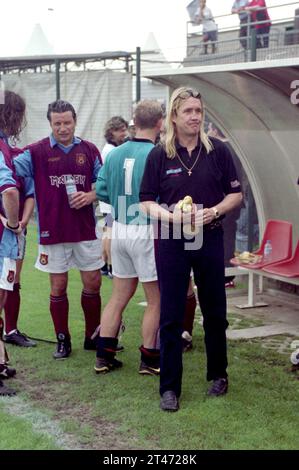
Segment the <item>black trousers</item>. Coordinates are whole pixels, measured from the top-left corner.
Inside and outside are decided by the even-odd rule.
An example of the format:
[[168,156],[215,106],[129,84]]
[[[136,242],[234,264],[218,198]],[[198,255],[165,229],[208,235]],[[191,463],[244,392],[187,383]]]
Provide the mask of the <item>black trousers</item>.
[[202,248],[193,250],[186,250],[185,240],[159,239],[158,244],[158,256],[157,265],[161,297],[160,340],[160,395],[169,390],[174,391],[180,397],[183,367],[182,362],[182,341],[181,337],[183,326],[183,320],[191,268],[193,269],[195,283],[198,289],[198,297],[203,316],[203,324],[205,335],[205,342],[207,358],[207,381],[227,376],[226,370],[227,366],[226,329],[228,325],[226,318],[226,298],[224,280],[224,263],[223,234],[222,227],[208,231],[204,231]]
[[257,44],[256,42],[257,48],[268,48],[269,44],[269,40],[270,26],[263,26],[256,30],[257,34]]

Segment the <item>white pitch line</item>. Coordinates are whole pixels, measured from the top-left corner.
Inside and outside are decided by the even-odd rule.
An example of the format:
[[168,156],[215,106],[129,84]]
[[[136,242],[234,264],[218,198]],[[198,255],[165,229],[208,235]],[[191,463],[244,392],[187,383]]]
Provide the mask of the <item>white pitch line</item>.
[[18,417],[30,423],[34,432],[45,435],[47,437],[52,438],[57,447],[65,450],[82,449],[82,447],[76,441],[73,435],[68,434],[62,430],[59,422],[50,418],[49,416],[33,408],[30,404],[23,401],[20,397],[16,396],[17,397],[1,397],[0,402],[3,406],[3,410],[7,413],[15,417]]

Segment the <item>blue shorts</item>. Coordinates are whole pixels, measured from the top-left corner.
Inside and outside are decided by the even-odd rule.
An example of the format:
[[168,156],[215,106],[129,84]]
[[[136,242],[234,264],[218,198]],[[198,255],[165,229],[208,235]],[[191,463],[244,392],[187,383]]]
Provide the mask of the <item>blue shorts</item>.
[[214,31],[209,31],[204,33],[203,36],[203,41],[205,42],[209,41],[216,42],[218,37],[218,31],[216,30],[212,30]]

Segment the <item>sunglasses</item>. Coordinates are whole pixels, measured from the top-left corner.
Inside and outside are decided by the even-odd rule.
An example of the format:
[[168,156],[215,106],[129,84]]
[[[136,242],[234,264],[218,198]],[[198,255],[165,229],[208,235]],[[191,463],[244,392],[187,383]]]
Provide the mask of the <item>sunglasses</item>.
[[186,98],[192,97],[197,99],[201,99],[201,94],[198,92],[192,89],[187,89],[178,94],[178,95],[175,99],[179,98],[184,99],[188,99]]

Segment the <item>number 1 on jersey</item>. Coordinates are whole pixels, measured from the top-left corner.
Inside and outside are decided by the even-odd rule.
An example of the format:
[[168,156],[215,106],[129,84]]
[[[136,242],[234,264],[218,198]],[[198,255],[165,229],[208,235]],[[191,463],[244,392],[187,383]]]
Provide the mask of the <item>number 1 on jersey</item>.
[[133,170],[135,162],[135,159],[131,158],[126,158],[124,162],[124,174],[125,182],[124,180],[125,186],[125,195],[132,195],[132,180]]

